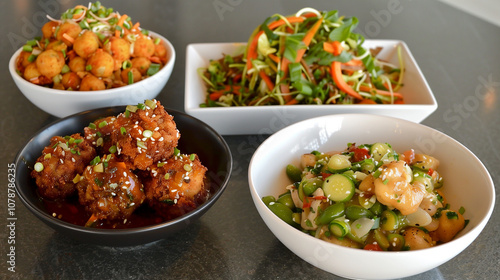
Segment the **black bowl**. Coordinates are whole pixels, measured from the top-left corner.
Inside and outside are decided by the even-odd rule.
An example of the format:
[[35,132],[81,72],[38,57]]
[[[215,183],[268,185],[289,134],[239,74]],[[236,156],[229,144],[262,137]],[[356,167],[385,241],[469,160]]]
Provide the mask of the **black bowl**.
[[155,225],[123,229],[110,229],[90,228],[63,221],[52,216],[48,211],[37,193],[35,181],[31,178],[30,173],[36,160],[41,155],[42,149],[50,143],[50,138],[57,135],[61,136],[70,135],[77,132],[83,133],[83,128],[100,117],[116,115],[125,111],[125,106],[117,106],[86,111],[56,121],[40,130],[21,150],[16,157],[16,188],[18,195],[23,203],[35,216],[54,229],[69,237],[85,243],[110,246],[131,246],[144,244],[163,239],[176,232],[185,228],[204,214],[217,200],[226,188],[232,169],[232,159],[230,149],[222,137],[213,129],[203,122],[184,113],[166,108],[167,112],[173,116],[181,136],[177,147],[184,153],[197,153],[201,161],[208,169],[207,174],[211,187],[211,195],[207,201],[194,210],[178,218]]

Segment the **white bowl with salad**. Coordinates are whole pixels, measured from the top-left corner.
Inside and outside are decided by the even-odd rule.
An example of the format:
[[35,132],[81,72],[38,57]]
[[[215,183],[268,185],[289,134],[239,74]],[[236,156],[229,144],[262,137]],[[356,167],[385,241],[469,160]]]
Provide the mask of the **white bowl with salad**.
[[59,19],[51,18],[42,28],[43,36],[27,41],[25,45],[15,52],[9,62],[9,70],[14,81],[22,93],[36,106],[46,112],[57,117],[63,117],[83,111],[103,107],[134,104],[157,97],[169,79],[174,67],[176,55],[173,45],[164,37],[141,27],[138,22],[133,22],[130,17],[113,9],[102,6],[98,1],[87,6],[78,5],[64,12]]
[[364,114],[340,114],[318,117],[299,122],[277,132],[264,141],[252,157],[248,172],[250,191],[256,207],[263,220],[276,237],[289,249],[305,261],[319,268],[339,276],[356,279],[392,279],[412,276],[437,267],[458,255],[473,242],[488,222],[494,208],[495,196],[494,184],[486,168],[472,152],[452,138],[424,125],[392,117]]
[[437,103],[425,79],[407,45],[399,40],[367,40],[352,31],[357,26],[357,19],[340,17],[336,11],[320,12],[310,8],[305,8],[293,15],[285,17],[270,17],[252,33],[247,43],[207,43],[191,44],[187,46],[185,93],[185,112],[204,120],[222,134],[266,134],[273,133],[290,124],[309,118],[324,115],[346,113],[368,113],[398,117],[419,123],[437,109]]

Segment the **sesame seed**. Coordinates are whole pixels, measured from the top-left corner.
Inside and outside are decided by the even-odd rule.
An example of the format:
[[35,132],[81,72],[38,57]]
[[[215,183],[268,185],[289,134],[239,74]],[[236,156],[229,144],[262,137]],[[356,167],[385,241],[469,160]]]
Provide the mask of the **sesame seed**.
[[157,127],[153,130],[156,131],[160,130],[159,129],[159,127]]

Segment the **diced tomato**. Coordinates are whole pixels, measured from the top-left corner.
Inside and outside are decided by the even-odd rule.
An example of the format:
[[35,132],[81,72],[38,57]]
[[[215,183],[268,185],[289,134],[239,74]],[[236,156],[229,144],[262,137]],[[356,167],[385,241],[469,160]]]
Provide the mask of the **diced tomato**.
[[358,162],[371,157],[368,150],[363,148],[359,148],[355,147],[357,148],[352,149],[352,153],[353,151],[354,153],[352,161],[354,162]]
[[431,168],[429,168],[428,173],[429,176],[433,176],[432,175],[434,172],[435,171]]
[[375,251],[383,251],[381,247],[377,244],[379,243],[374,243],[376,244],[369,244],[365,245],[364,250]]

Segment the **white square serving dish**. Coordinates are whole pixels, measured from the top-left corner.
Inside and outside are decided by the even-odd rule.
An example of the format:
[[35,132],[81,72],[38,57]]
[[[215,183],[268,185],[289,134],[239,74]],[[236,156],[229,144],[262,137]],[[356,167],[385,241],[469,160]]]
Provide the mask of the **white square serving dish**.
[[396,117],[418,123],[422,121],[437,109],[437,103],[433,94],[416,62],[407,46],[403,41],[395,40],[366,40],[363,45],[366,48],[383,47],[377,57],[398,65],[397,48],[400,44],[406,69],[404,80],[404,85],[399,92],[404,95],[405,104],[389,105],[370,105],[366,104],[344,105],[288,105],[236,107],[199,107],[206,99],[206,86],[197,73],[197,69],[207,67],[210,60],[220,59],[224,55],[238,55],[244,51],[246,43],[204,43],[188,44],[186,52],[185,98],[184,107],[187,113],[207,123],[219,133],[223,135],[262,134],[271,134],[293,123],[314,117],[333,114],[360,113],[382,115]]

